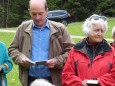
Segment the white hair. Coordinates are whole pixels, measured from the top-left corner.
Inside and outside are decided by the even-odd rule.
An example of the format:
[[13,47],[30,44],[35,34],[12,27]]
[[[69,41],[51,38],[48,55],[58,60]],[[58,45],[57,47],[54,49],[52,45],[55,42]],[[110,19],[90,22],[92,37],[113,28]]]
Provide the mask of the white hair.
[[115,36],[115,25],[112,30],[112,36]]
[[[102,25],[104,32],[105,33],[106,33],[108,28],[107,21],[108,20],[103,20],[102,18],[96,19],[93,18],[93,16],[95,16],[102,17],[102,16],[95,14],[93,14],[93,15],[86,19],[86,20],[83,25],[83,34],[84,32],[87,36],[90,32],[91,31],[92,31],[94,24],[97,24],[98,23]],[[105,18],[106,18],[106,17],[105,16]]]
[[33,81],[30,86],[55,86],[51,84],[51,83],[44,79],[37,79]]

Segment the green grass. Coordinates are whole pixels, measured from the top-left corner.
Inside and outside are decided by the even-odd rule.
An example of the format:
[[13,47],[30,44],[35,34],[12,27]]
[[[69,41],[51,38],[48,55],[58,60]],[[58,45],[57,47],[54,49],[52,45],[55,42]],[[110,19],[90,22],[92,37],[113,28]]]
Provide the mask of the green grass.
[[[11,72],[7,74],[7,77],[9,86],[21,86],[18,75],[19,74],[18,70],[18,66],[14,64],[13,68]],[[82,32],[82,26],[83,22],[75,22],[77,23],[72,23],[67,26],[67,28],[69,32],[71,35],[84,36],[84,34]],[[12,40],[13,40],[14,34],[15,33],[8,33],[0,32],[0,41],[4,42],[5,43],[7,47],[9,47]],[[114,25],[115,27],[115,18],[109,18],[108,20],[108,24],[109,28],[108,26],[108,31],[105,35],[106,38],[111,38],[111,30]],[[73,39],[75,42],[76,43],[80,40],[82,39],[79,38],[75,38]],[[12,30],[16,30],[16,28],[7,28],[5,29]],[[5,28],[0,28],[0,29],[4,29]]]
[[21,86],[21,84],[19,80],[19,74],[18,69],[18,65],[15,65],[14,63],[13,68],[11,72],[7,74],[8,86]]
[[5,32],[7,33],[4,32],[0,32],[0,41],[3,41],[6,45],[8,48],[10,44],[13,39],[14,35],[14,33],[9,33]]
[[0,29],[9,30],[16,30],[15,26],[14,28],[0,28]]

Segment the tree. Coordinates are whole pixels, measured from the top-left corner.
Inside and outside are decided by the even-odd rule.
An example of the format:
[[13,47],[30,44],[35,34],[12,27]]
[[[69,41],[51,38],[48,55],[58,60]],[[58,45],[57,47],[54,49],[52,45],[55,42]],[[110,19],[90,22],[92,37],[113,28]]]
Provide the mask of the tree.
[[[66,10],[71,14],[72,20],[73,21],[81,21],[85,19],[89,16],[93,14],[94,13],[101,14],[107,16],[111,16],[109,17],[115,16],[115,1],[113,0],[47,0],[49,10],[61,9]],[[0,0],[0,27],[15,27],[19,25],[22,21],[30,19],[30,17],[28,9],[28,0]]]
[[19,25],[22,21],[30,19],[30,18],[28,10],[28,0],[23,0],[23,2],[22,4],[22,0],[12,0],[12,2],[10,2],[10,11],[9,20],[10,20],[8,24],[10,28],[11,27],[13,27],[11,26],[15,27]]

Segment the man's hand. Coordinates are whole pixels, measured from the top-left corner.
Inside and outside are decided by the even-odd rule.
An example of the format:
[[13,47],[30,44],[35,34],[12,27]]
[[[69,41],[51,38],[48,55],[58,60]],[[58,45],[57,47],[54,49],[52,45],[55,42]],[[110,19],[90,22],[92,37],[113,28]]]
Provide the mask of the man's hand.
[[30,59],[26,58],[28,57],[23,57],[20,62],[20,66],[21,65],[24,67],[29,67],[31,65],[30,61],[31,63]]
[[46,66],[48,66],[48,68],[54,68],[56,61],[53,59],[49,59],[51,60],[47,60]]

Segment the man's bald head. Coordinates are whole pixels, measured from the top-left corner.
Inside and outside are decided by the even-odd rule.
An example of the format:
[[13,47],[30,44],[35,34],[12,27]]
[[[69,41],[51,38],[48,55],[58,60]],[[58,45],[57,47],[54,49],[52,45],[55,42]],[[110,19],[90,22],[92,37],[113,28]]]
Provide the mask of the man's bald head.
[[46,0],[30,0],[29,4],[29,8],[35,6],[43,7],[44,6],[46,10],[47,8],[47,4]]

